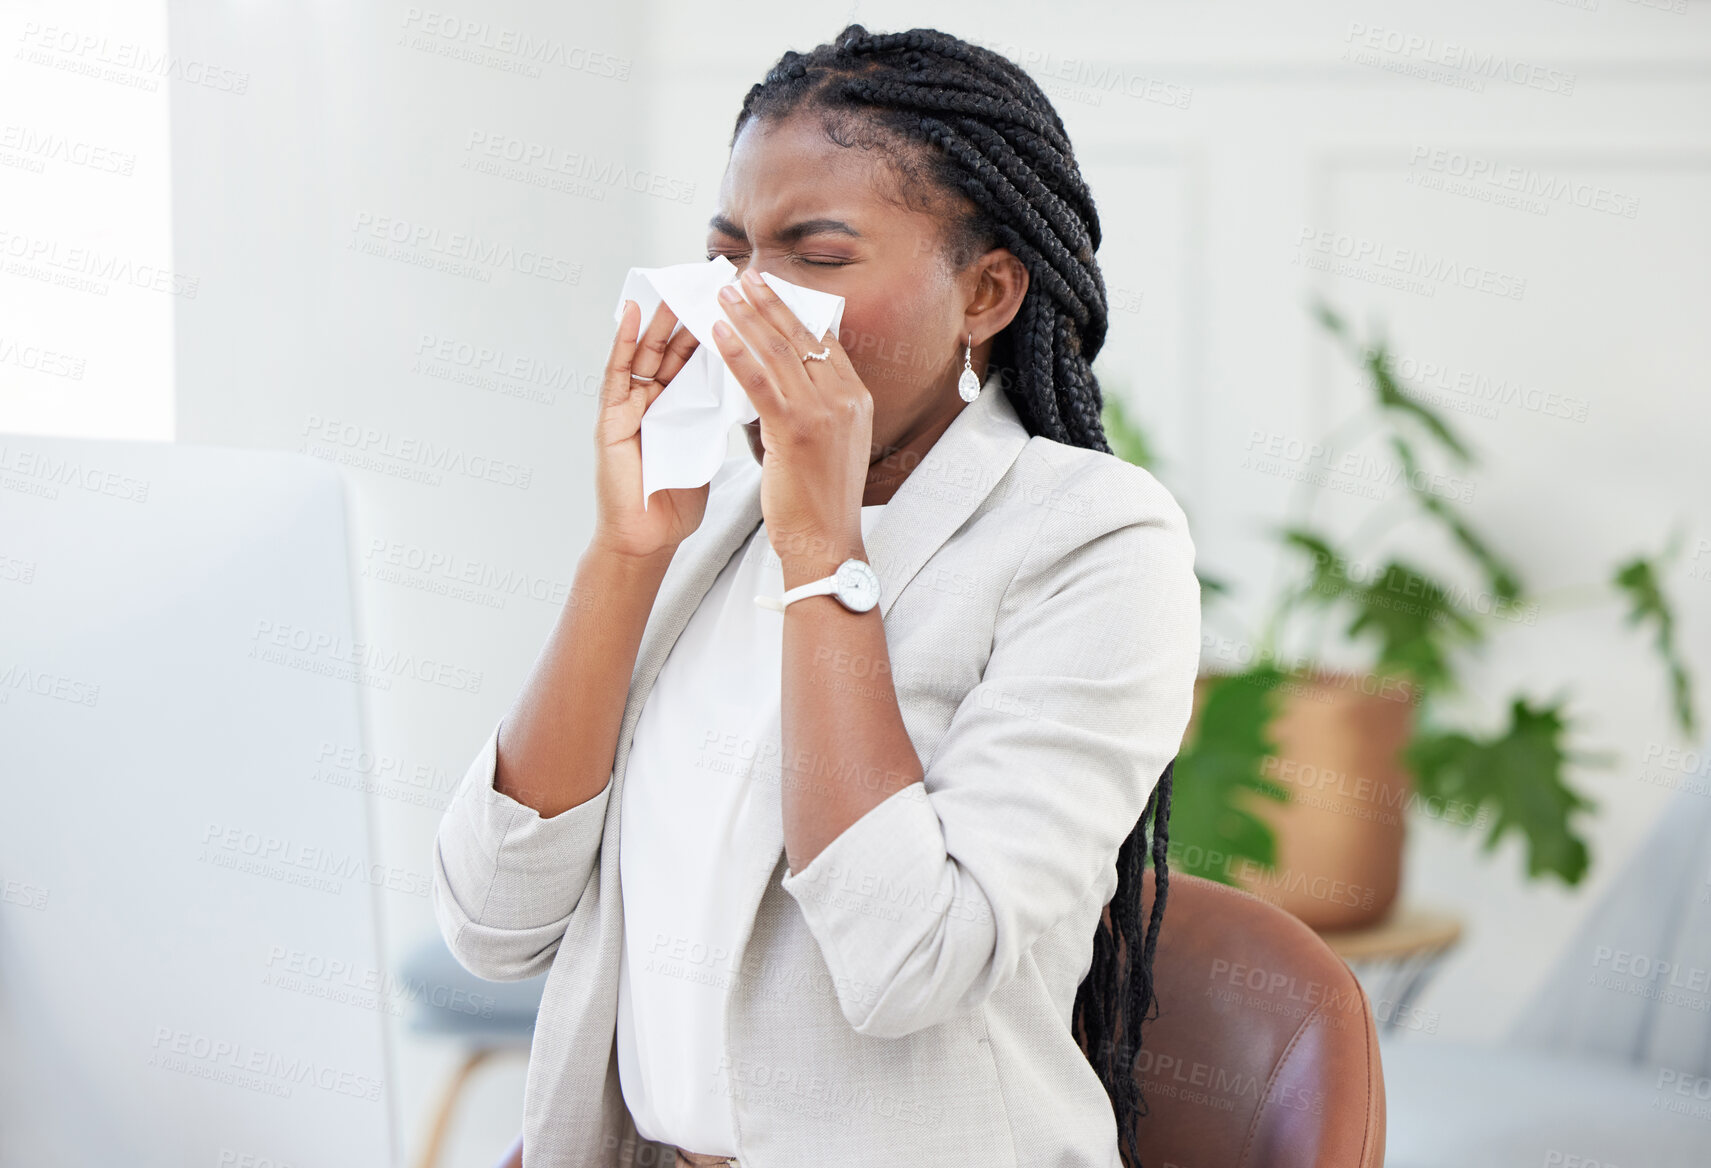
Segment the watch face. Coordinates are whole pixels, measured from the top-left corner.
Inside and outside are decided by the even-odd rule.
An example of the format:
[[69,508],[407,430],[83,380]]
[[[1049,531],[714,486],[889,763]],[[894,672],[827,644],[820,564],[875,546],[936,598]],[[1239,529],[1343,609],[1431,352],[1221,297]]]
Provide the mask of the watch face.
[[853,612],[866,612],[873,608],[880,600],[880,581],[871,566],[860,560],[852,558],[845,561],[839,566],[836,576],[836,595],[843,605]]

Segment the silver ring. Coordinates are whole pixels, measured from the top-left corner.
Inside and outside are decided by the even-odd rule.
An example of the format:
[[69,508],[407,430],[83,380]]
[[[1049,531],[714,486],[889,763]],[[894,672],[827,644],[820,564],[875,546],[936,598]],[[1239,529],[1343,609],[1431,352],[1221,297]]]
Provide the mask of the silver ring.
[[631,379],[651,382],[657,379],[653,377],[645,377],[640,375],[630,374]]
[[818,353],[810,353],[803,356],[803,361],[812,360],[817,360],[824,361],[829,360],[830,347],[828,346]]

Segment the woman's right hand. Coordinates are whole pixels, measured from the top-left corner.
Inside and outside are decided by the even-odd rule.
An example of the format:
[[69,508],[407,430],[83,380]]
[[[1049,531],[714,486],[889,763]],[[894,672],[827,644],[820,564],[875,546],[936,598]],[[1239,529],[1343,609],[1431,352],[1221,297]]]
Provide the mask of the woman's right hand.
[[[640,309],[634,300],[626,300],[603,380],[600,407],[595,426],[597,516],[594,545],[628,557],[643,559],[671,552],[700,526],[711,486],[657,490],[643,510],[640,429],[643,414],[689,358],[699,343],[686,328],[673,333],[678,318],[662,301],[643,335],[637,337]],[[632,379],[631,374],[654,378],[651,382]]]

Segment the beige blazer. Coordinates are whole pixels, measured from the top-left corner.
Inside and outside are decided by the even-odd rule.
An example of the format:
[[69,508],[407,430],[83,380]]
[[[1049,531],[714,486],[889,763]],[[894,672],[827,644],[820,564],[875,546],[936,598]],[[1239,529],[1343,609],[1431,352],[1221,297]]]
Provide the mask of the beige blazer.
[[[737,954],[707,953],[665,940],[660,958],[729,985],[727,1094],[745,1168],[1119,1168],[1111,1103],[1071,1034],[1071,1004],[1091,961],[1091,939],[1116,885],[1115,857],[1186,730],[1198,660],[1200,617],[1193,547],[1182,509],[1153,475],[1114,456],[1028,435],[993,376],[898,490],[864,542],[882,584],[881,608],[899,707],[926,777],[877,804],[796,874],[787,870],[780,814],[766,847],[734,857],[752,925]],[[622,1098],[614,1041],[623,916],[618,868],[621,795],[634,727],[663,661],[717,574],[760,521],[760,468],[746,452],[727,459],[714,477],[704,521],[672,559],[642,637],[608,785],[597,797],[550,819],[492,790],[497,728],[480,749],[437,830],[432,901],[446,942],[466,969],[488,980],[522,979],[548,970],[525,1091],[524,1142],[527,1168],[672,1165],[668,1147],[641,1139]],[[861,759],[813,781],[868,782]]]

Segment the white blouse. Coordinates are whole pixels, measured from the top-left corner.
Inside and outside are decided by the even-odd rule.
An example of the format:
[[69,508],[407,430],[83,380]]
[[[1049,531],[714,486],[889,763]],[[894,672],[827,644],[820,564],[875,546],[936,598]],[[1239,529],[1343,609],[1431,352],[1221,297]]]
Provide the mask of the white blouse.
[[[780,817],[781,687],[783,614],[754,604],[754,595],[782,596],[782,569],[762,523],[720,573],[676,641],[637,720],[623,789],[618,854],[625,932],[620,962],[616,1036],[622,1093],[642,1136],[700,1153],[736,1156],[722,1030],[727,991],[742,962],[734,946],[745,922],[737,920],[728,878],[738,870],[727,858],[744,853],[762,816]],[[881,503],[860,509],[864,538],[883,509]]]

